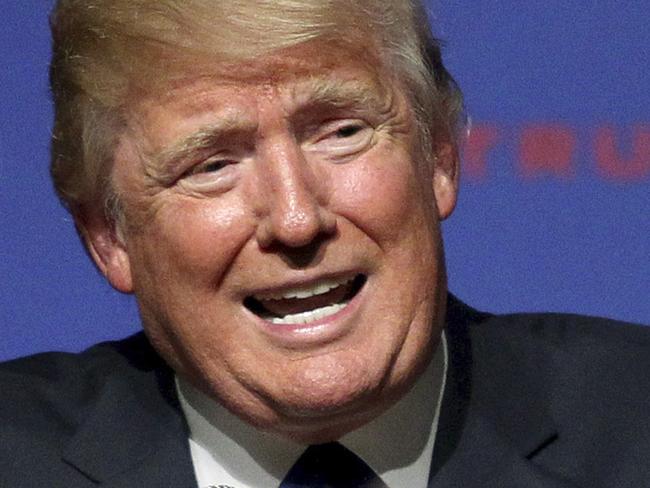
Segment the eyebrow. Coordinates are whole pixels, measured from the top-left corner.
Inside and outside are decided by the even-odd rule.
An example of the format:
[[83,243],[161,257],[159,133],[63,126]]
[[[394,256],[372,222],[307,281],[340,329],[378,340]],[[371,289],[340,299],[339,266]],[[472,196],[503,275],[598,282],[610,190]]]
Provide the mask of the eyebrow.
[[[348,80],[336,80],[325,77],[313,77],[294,86],[292,95],[301,102],[297,112],[304,112],[316,106],[329,106],[335,108],[342,108],[355,107],[382,112],[387,111],[392,102],[391,91],[377,82],[363,81],[354,79]],[[300,100],[300,92],[307,93],[306,97]]]

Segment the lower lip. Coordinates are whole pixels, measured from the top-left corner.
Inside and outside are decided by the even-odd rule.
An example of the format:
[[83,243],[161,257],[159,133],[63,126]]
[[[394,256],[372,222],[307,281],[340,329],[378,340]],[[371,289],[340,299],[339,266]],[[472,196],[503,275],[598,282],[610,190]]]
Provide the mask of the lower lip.
[[333,314],[308,323],[300,324],[275,324],[265,320],[249,311],[249,313],[255,317],[256,321],[264,333],[269,336],[281,346],[295,348],[319,345],[335,341],[348,333],[352,327],[351,319],[359,309],[369,283],[366,281],[362,287],[343,309]]

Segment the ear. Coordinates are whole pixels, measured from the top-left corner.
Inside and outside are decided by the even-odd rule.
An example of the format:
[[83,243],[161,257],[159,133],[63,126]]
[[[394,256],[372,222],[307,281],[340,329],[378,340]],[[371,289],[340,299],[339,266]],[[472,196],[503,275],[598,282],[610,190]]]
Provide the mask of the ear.
[[77,228],[85,244],[87,250],[97,267],[111,285],[117,290],[123,293],[133,293],[133,285],[129,258],[125,242],[117,223],[111,222],[103,215],[86,214],[75,218]]
[[459,162],[458,153],[455,147],[451,143],[446,142],[435,145],[436,151],[434,159],[433,184],[433,188],[440,220],[446,219],[453,211],[455,207],[457,199],[459,184]]

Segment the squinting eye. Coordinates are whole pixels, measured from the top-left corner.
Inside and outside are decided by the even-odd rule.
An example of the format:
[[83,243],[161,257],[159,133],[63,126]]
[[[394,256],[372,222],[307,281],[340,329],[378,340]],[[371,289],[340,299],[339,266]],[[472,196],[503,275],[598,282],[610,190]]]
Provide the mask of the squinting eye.
[[218,159],[220,160],[207,161],[194,167],[188,172],[188,176],[212,173],[216,173],[222,170],[228,166],[232,162],[224,159]]
[[356,119],[344,119],[329,122],[321,126],[316,133],[314,139],[309,144],[310,149],[322,154],[326,154],[335,158],[342,158],[351,157],[362,152],[370,146],[373,139],[374,130],[372,126],[362,120]]
[[233,188],[238,179],[237,160],[215,156],[215,159],[208,159],[195,165],[180,178],[178,182],[181,188],[195,193],[214,194],[218,194],[223,193]]
[[344,138],[351,137],[355,135],[364,128],[360,125],[349,125],[339,128],[336,132],[336,136],[340,138]]
[[208,159],[195,165],[185,172],[181,179],[182,180],[196,183],[200,182],[204,183],[209,182],[213,182],[221,180],[226,175],[233,173],[227,169],[232,168],[235,161],[225,158],[216,158],[214,159]]
[[198,167],[194,173],[207,173],[216,172],[222,169],[229,164],[227,161],[214,161]]

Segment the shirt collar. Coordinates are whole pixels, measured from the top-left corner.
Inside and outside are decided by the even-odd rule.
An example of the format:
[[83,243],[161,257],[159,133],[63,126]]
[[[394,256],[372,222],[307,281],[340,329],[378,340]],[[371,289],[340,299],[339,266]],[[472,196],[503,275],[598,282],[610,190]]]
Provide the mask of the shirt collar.
[[[261,432],[232,414],[226,409],[177,376],[176,385],[181,406],[189,427],[191,456],[200,488],[216,485],[229,485],[235,488],[254,488],[278,485],[281,480],[304,450],[305,446],[266,432]],[[389,487],[414,486],[426,486],[429,474],[447,368],[447,345],[444,331],[440,344],[427,368],[409,392],[399,401],[382,415],[358,429],[346,435],[338,441],[354,452],[370,466]]]

